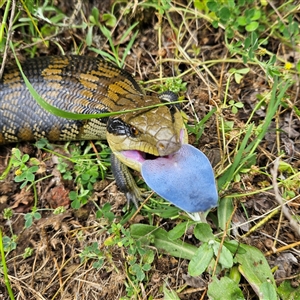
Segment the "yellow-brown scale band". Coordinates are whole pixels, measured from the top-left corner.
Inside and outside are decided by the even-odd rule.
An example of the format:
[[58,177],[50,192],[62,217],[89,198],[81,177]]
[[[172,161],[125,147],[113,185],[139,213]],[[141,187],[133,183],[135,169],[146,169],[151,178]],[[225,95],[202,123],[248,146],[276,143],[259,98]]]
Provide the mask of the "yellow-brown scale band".
[[[166,156],[179,150],[182,144],[187,142],[187,134],[180,111],[175,105],[147,108],[113,117],[80,121],[70,120],[53,115],[41,108],[31,95],[27,88],[17,67],[7,68],[0,82],[0,144],[22,141],[36,140],[45,137],[51,141],[93,139],[107,139],[112,152],[112,170],[117,181],[118,186],[126,195],[128,201],[132,201],[136,204],[140,197],[140,193],[126,165],[140,172],[141,164],[140,156],[143,160],[149,153],[153,156]],[[162,97],[145,95],[139,86],[129,73],[101,59],[91,57],[70,55],[38,58],[27,60],[22,66],[22,70],[32,85],[41,97],[50,104],[65,111],[86,114],[129,110],[172,101],[167,93]]]
[[[137,107],[140,103],[136,103],[128,106],[128,101],[124,104],[118,102],[123,95],[142,94],[140,87],[128,73],[101,59],[83,56],[54,56],[27,60],[22,66],[23,71],[35,89],[48,103],[66,111],[80,113],[98,113],[110,111],[123,110]],[[46,137],[51,140],[105,139],[105,120],[97,119],[82,121],[69,120],[52,115],[40,107],[32,97],[25,84],[17,67],[5,70],[3,77],[0,82],[0,144],[21,141],[28,141]]]

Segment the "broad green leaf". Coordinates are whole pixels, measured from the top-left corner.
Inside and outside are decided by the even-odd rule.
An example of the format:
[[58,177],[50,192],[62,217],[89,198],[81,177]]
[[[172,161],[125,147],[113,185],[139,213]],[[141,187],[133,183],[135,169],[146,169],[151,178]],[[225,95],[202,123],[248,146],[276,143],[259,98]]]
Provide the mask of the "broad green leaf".
[[255,31],[258,27],[259,25],[259,23],[255,21],[252,22],[245,27],[245,29],[249,32]]
[[188,266],[188,271],[191,276],[198,276],[202,274],[205,271],[213,257],[214,252],[211,246],[207,243],[203,243],[198,249],[191,260]]
[[217,277],[214,277],[212,282],[209,284],[207,293],[209,297],[210,300],[222,300],[220,299],[229,300],[241,300],[245,299],[241,290],[240,289],[238,284],[234,281],[227,277],[222,277],[219,281]]
[[175,291],[171,290],[168,289],[164,283],[163,289],[164,297],[163,299],[166,300],[180,300],[180,299]]
[[238,69],[236,72],[240,74],[245,74],[249,73],[250,69],[251,68],[241,68],[243,69]]
[[[222,268],[231,268],[233,265],[233,256],[231,252],[223,245],[221,251],[218,262],[222,265]],[[221,245],[219,242],[215,241],[213,248],[215,256],[218,256],[219,250],[219,249]]]
[[164,229],[158,228],[154,226],[143,224],[133,224],[130,228],[131,235],[136,238],[140,238],[141,239],[146,237],[147,235],[152,236],[151,242],[154,246],[162,251],[174,256],[191,260],[198,248],[192,245],[191,245],[179,240],[172,241],[168,239],[168,234]]
[[41,214],[39,212],[35,212],[33,215],[36,220],[42,219],[41,218]]
[[231,16],[229,8],[225,6],[221,7],[221,8],[219,12],[219,16],[222,21],[227,22],[227,21],[230,17]]
[[206,223],[199,223],[195,226],[194,233],[195,237],[202,242],[208,242],[215,239],[215,236],[213,235],[211,227]]
[[252,21],[257,20],[259,20],[261,17],[261,10],[257,9],[254,11],[253,17],[252,15],[251,19]]
[[263,282],[260,286],[259,291],[260,289],[260,299],[267,300],[273,300],[278,299],[276,291],[276,286],[269,282]]
[[245,16],[239,16],[237,19],[237,23],[241,26],[243,26],[247,25],[247,20]]
[[244,244],[239,246],[246,251],[244,254],[236,253],[236,260],[239,264],[239,270],[241,273],[252,287],[255,292],[261,299],[265,299],[261,296],[260,288],[261,284],[268,281],[273,285],[276,290],[275,281],[269,265],[262,252],[258,249],[254,247]]
[[237,253],[243,254],[246,253],[246,250],[239,246],[242,245],[238,242],[234,240],[229,240],[231,241],[224,241],[224,244],[229,251],[233,254],[235,255]]
[[189,225],[189,222],[183,222],[181,223],[176,225],[173,229],[168,232],[168,236],[169,240],[175,240],[180,238],[186,231]]
[[213,12],[217,12],[217,11],[219,7],[218,3],[215,1],[208,1],[207,4],[207,6],[209,9],[210,10]]

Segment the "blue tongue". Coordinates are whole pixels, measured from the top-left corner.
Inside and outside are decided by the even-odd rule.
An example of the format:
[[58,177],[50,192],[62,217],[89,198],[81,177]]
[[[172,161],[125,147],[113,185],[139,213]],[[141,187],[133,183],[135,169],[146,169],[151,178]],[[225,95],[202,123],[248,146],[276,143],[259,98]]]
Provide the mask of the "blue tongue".
[[142,176],[149,187],[162,197],[183,210],[191,213],[196,212],[203,212],[217,205],[218,198],[213,171],[210,163],[207,157],[198,149],[188,144],[184,144],[179,151],[166,157],[159,157],[153,160],[146,160],[142,165],[141,172]]

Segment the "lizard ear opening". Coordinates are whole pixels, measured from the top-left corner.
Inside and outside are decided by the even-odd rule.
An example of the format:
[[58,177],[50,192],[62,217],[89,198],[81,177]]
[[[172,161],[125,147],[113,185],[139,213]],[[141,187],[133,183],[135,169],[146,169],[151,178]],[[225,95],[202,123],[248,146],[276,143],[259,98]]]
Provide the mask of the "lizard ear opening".
[[[159,98],[162,103],[168,103],[178,101],[178,95],[171,91],[165,91],[159,95]],[[177,103],[175,104],[168,105],[168,109],[169,108],[171,113],[174,114],[177,110],[181,110],[180,105]]]

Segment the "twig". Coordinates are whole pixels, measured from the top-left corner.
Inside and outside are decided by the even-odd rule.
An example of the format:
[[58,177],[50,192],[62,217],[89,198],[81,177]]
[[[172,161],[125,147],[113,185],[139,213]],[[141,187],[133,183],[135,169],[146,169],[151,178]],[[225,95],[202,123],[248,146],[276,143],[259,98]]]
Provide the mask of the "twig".
[[[12,34],[13,19],[14,21],[16,3],[15,0],[13,0],[12,3],[10,18],[9,22],[9,26],[7,31],[7,35],[5,47],[3,55],[2,64],[0,70],[0,78],[2,78],[3,72],[4,72],[5,64],[7,56],[8,50],[9,47],[8,47],[11,37],[13,33]],[[9,5],[9,3],[6,4]]]

